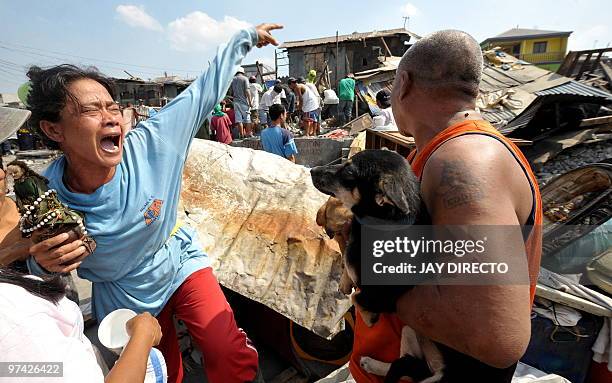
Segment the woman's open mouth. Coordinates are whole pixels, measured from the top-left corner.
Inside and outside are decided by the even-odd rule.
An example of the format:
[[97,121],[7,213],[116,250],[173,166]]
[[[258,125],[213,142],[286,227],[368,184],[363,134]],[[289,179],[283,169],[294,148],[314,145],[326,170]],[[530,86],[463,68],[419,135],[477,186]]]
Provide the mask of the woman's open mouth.
[[121,138],[121,134],[111,134],[102,138],[100,142],[100,146],[103,151],[109,153],[113,153],[111,154],[117,153],[120,149],[119,147]]

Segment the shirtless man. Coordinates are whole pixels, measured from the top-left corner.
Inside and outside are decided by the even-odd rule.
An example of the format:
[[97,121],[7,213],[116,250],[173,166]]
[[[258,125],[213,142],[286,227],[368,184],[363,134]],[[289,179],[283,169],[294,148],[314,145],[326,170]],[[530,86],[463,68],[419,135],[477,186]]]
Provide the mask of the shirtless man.
[[[527,282],[503,285],[494,283],[479,286],[437,285],[421,285],[404,294],[397,302],[397,315],[386,315],[372,328],[366,328],[358,318],[355,331],[355,345],[351,362],[351,372],[358,381],[375,381],[358,366],[360,356],[369,356],[379,360],[395,357],[387,352],[405,323],[418,333],[490,366],[507,371],[509,382],[517,362],[526,350],[530,337],[530,310],[533,299],[541,252],[541,202],[537,183],[527,161],[516,147],[481,117],[475,108],[482,68],[482,53],[477,41],[464,32],[448,30],[437,32],[418,41],[404,55],[398,68],[393,86],[392,102],[393,112],[398,128],[403,135],[414,137],[417,149],[409,158],[415,174],[420,178],[422,196],[434,225],[502,225],[509,228],[506,240],[488,244],[489,255],[504,260],[523,260],[525,267],[517,271]],[[524,238],[521,232],[522,225],[531,229]]]
[[312,136],[316,135],[318,120],[318,110],[320,106],[318,97],[310,88],[303,84],[298,83],[297,79],[290,78],[288,82],[289,86],[296,96],[296,109],[299,108],[303,111],[303,120],[306,133],[306,136]]

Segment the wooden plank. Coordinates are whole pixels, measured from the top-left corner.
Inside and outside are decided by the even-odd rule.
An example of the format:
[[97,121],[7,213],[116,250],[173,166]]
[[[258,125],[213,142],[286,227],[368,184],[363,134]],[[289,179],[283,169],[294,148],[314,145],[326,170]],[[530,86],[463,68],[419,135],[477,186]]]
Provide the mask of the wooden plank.
[[584,127],[596,125],[605,124],[612,122],[612,116],[600,116],[602,117],[597,117],[585,119],[584,118],[580,124],[580,127]]
[[533,141],[521,139],[514,138],[510,138],[511,141],[516,145],[520,147],[521,146],[529,146],[533,145]]
[[588,66],[592,56],[592,53],[588,53],[584,61],[581,66],[579,71],[576,77],[575,76],[575,80],[579,80],[586,69],[587,65]]
[[560,291],[544,285],[537,284],[536,289],[536,295],[561,304],[598,316],[605,317],[612,317],[612,311],[604,307],[592,302],[565,292]]
[[389,57],[393,56],[392,53],[389,48],[383,36],[380,37],[380,38],[382,42]]
[[600,62],[600,67],[602,70],[608,82],[612,82],[612,68],[605,63]]

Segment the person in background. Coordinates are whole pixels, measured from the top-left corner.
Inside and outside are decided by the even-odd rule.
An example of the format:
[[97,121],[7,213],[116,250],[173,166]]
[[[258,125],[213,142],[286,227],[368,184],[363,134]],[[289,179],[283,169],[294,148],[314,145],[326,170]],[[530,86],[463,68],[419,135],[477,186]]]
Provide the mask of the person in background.
[[312,69],[308,72],[307,78],[307,82],[310,83],[314,83],[316,79],[316,74],[317,76],[316,70]]
[[[151,348],[158,345],[162,337],[162,330],[157,320],[148,311],[138,315],[126,322],[126,329],[130,338],[119,358],[105,378],[92,345],[84,333],[83,317],[78,305],[66,298],[66,286],[59,274],[42,278],[17,272],[0,266],[0,362],[9,363],[32,361],[41,364],[62,363],[62,376],[55,378],[48,377],[49,381],[65,383],[90,382],[95,383],[144,383],[148,359]],[[6,374],[4,382],[15,382],[28,380],[11,379]]]
[[263,91],[262,85],[258,84],[255,76],[251,76],[249,79],[249,92],[252,103],[250,113],[251,123],[254,130],[259,126],[259,114],[258,116],[259,111],[260,95]]
[[138,123],[139,122],[143,121],[149,118],[149,108],[142,99],[141,100],[140,98],[138,107],[135,109],[136,111]]
[[239,138],[252,136],[251,122],[250,117],[250,111],[252,103],[250,94],[249,93],[249,79],[245,76],[243,67],[239,67],[231,83],[231,88],[233,99],[233,105],[235,113],[235,122],[237,129],[239,132]]
[[286,104],[287,116],[287,120],[293,123],[295,122],[296,116],[296,110],[295,106],[296,100],[295,94],[287,84],[282,84],[283,89],[286,95],[286,99],[287,105]]
[[0,156],[11,154],[11,144],[9,140],[7,139],[0,144]]
[[22,238],[19,226],[20,215],[18,211],[16,203],[6,195],[7,191],[6,172],[4,171],[2,158],[0,156],[0,266],[15,266],[15,263],[24,261],[29,255],[29,248],[32,244],[29,239]]
[[220,103],[214,107],[210,124],[211,133],[215,135],[215,141],[226,144],[232,144],[231,128],[232,126],[231,121],[227,115],[223,112]]
[[220,102],[220,104],[223,112],[227,114],[230,119],[231,123],[232,121],[232,127],[235,123],[235,113],[234,111],[232,102],[226,99],[225,99]]
[[285,121],[286,117],[286,110],[281,104],[273,104],[269,110],[269,114],[271,121],[270,126],[262,131],[261,136],[261,142],[265,151],[278,155],[295,163],[295,156],[298,152],[294,140],[293,135],[286,129],[281,127]]
[[395,121],[393,115],[391,104],[391,93],[385,89],[381,89],[376,95],[376,101],[377,105],[380,109],[380,115],[385,117],[384,126],[395,125]]
[[[317,114],[317,119],[314,124],[315,135],[320,134],[320,125],[322,121],[321,118],[321,111],[322,99],[319,91],[316,85],[311,81],[307,82],[307,81],[300,77],[297,79],[298,83],[305,85],[316,95],[318,99],[319,107],[316,112]],[[311,70],[312,73],[315,70]],[[315,76],[316,78],[316,71]]]
[[272,105],[281,104],[281,97],[283,90],[281,86],[277,84],[275,86],[264,93],[260,101],[259,118],[261,126],[266,126],[270,122],[268,114],[269,109]]
[[122,113],[123,119],[123,123],[122,127],[123,127],[124,134],[128,132],[134,128],[138,124],[137,114],[136,110],[131,102],[127,102],[126,108],[123,108]]
[[303,114],[302,118],[303,120],[306,136],[314,136],[316,133],[316,125],[318,122],[318,117],[317,112],[320,106],[317,95],[308,87],[303,84],[299,84],[296,79],[291,78],[289,81],[289,85],[293,92],[295,93],[297,102],[297,107],[302,110]]
[[351,122],[353,105],[355,97],[355,82],[353,73],[348,73],[339,83],[338,90],[339,106],[338,104],[340,121],[340,126],[342,126],[350,121]]
[[222,110],[229,118],[232,123],[231,128],[231,134],[233,139],[239,139],[240,137],[240,132],[236,125],[235,118],[235,111],[233,107],[233,103],[229,99],[225,99],[220,102],[221,107],[222,105]]
[[286,107],[287,107],[287,98],[286,93],[283,86],[282,81],[277,79],[274,83],[274,86],[280,86],[282,90],[279,95],[280,99],[280,104]]

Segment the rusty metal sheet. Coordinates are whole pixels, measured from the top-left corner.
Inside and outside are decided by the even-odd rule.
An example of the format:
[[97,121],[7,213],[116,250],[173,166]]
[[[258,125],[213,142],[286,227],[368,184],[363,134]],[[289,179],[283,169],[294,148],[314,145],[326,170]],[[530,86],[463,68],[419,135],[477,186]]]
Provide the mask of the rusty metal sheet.
[[350,306],[349,298],[337,290],[342,268],[341,258],[336,242],[330,239],[315,222],[317,210],[328,198],[313,187],[308,169],[275,155],[262,151],[228,146],[214,142],[195,139],[184,169],[182,199],[183,220],[197,228],[203,248],[213,260],[213,269],[221,284],[238,293],[263,304],[319,335],[327,337],[341,330],[341,318]]

